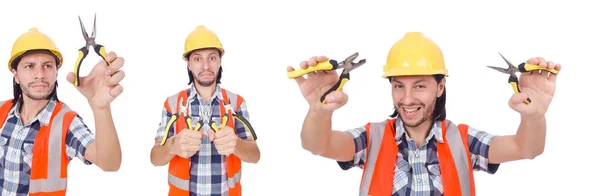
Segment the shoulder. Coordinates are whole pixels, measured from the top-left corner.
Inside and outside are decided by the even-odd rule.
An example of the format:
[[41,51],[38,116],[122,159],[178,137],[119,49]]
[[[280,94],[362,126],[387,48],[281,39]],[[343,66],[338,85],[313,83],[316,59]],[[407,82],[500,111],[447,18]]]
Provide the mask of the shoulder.
[[235,92],[222,87],[220,87],[221,92],[222,91],[226,91],[225,92],[230,99],[236,97],[234,98],[241,99],[243,100],[243,97],[239,94]]
[[384,120],[378,121],[374,121],[366,123],[363,127],[366,131],[370,132],[371,131],[379,131],[381,132],[385,130],[388,126],[392,128],[395,128],[396,118],[389,118]]

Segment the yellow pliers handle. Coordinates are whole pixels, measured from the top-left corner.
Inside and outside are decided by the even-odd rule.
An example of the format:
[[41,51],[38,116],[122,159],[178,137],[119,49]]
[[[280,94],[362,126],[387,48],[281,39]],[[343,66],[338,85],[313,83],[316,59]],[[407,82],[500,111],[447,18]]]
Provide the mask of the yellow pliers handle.
[[[510,76],[512,77],[509,77],[509,84],[512,86],[514,93],[521,93],[521,91],[519,87],[519,85],[518,78],[514,76]],[[526,104],[530,104],[531,103],[531,99],[529,98],[528,98],[524,101]]]
[[325,99],[328,94],[334,91],[342,91],[344,86],[346,82],[350,80],[350,76],[349,73],[342,73],[339,78],[335,85],[328,90],[321,96],[320,100],[323,104],[327,103]]
[[166,142],[166,141],[168,138],[169,129],[177,119],[178,118],[178,114],[173,114],[165,127],[164,134],[162,140],[160,144],[162,147]]
[[527,72],[539,70],[547,71],[553,74],[558,74],[558,70],[555,69],[545,68],[540,67],[542,66],[525,63],[522,63],[520,64],[519,64],[518,68],[520,72]]
[[334,70],[338,68],[338,62],[335,60],[328,60],[330,61],[320,62],[318,63],[314,66],[309,66],[308,68],[304,69],[300,69],[288,72],[287,73],[287,77],[291,79],[295,78],[300,77],[311,72],[325,70]]
[[216,132],[220,130],[222,128],[226,126],[229,119],[229,117],[226,113],[221,119],[222,119],[221,127],[219,127],[215,124],[217,123],[213,121],[210,126],[211,126],[212,129]]
[[[78,55],[77,59],[75,63],[74,72],[74,81],[75,79],[74,85],[76,86],[80,86],[80,74],[79,74],[82,61],[86,58],[89,52],[86,45],[78,50]],[[109,65],[110,63],[106,60],[107,54],[105,49],[103,45],[98,44],[93,47],[95,52],[100,56],[101,56],[104,61]]]

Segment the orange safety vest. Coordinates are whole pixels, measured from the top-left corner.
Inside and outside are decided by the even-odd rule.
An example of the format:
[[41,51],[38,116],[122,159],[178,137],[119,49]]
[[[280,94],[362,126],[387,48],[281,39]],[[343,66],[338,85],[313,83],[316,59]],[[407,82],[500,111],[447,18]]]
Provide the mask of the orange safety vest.
[[[187,158],[183,158],[175,155],[169,163],[168,175],[169,191],[169,196],[189,196],[189,185],[191,166],[190,168],[191,161]],[[242,164],[241,160],[233,154],[226,157],[226,171],[228,180],[229,194],[231,196],[241,196],[241,168]],[[222,97],[227,103],[220,99],[220,116],[228,115],[228,122],[227,126],[234,128],[234,119],[231,112],[228,111],[231,97],[231,103],[236,103],[235,107],[231,108],[234,111],[239,108],[244,99],[240,96],[222,88],[221,89]],[[178,93],[167,98],[167,99],[164,103],[164,107],[173,114],[179,112],[179,100],[187,101],[189,88]],[[178,118],[174,124],[175,128],[175,134],[177,134],[187,126],[184,118]]]
[[[29,196],[63,196],[66,194],[67,182],[67,169],[70,161],[66,154],[66,146],[65,139],[72,120],[76,117],[76,112],[71,110],[67,105],[58,101],[52,113],[50,121],[47,126],[42,124],[34,140],[33,147],[32,166],[31,166],[29,186]],[[5,101],[0,101],[0,126],[2,128],[10,111],[13,106],[12,99]]]
[[[389,119],[382,122],[368,123],[366,127],[367,135],[367,140],[366,159],[361,181],[360,194],[362,196],[368,195],[373,196],[389,196],[392,192],[394,173],[398,151],[399,150],[395,140],[395,123],[396,119]],[[458,195],[475,195],[475,188],[468,141],[468,126],[464,124],[455,125],[451,122],[447,123],[445,119],[442,123],[442,133],[444,143],[437,142],[437,148],[444,194],[453,196]]]

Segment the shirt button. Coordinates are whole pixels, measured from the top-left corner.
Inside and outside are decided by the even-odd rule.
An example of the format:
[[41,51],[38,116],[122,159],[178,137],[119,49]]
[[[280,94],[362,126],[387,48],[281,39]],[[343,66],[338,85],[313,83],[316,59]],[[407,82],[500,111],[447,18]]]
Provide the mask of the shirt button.
[[418,158],[419,156],[419,154],[417,153],[415,153],[415,158]]
[[421,178],[418,178],[417,181],[419,183],[421,183]]
[[17,153],[13,151],[12,154],[15,155]]
[[206,145],[203,145],[203,148],[206,148]]

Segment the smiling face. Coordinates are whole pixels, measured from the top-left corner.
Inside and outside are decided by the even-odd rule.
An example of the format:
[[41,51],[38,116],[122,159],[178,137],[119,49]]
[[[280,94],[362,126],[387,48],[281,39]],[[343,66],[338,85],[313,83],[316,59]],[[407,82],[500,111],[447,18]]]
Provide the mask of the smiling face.
[[52,92],[54,90],[58,72],[56,58],[48,52],[35,52],[33,53],[24,55],[17,64],[16,69],[12,70],[16,83],[20,86],[22,93],[24,99],[28,98],[32,100],[43,100],[48,99],[48,97]]
[[221,65],[221,60],[218,49],[202,49],[194,51],[189,55],[188,61],[188,69],[192,72],[195,82],[204,87],[208,87],[216,83],[217,76],[219,68]]
[[437,98],[441,96],[443,92],[445,83],[445,79],[442,79],[439,84],[438,84],[433,76],[400,76],[396,77],[393,77],[391,81],[392,87],[392,97],[395,107],[399,114],[405,127],[416,127],[424,123],[432,120],[435,106]]

